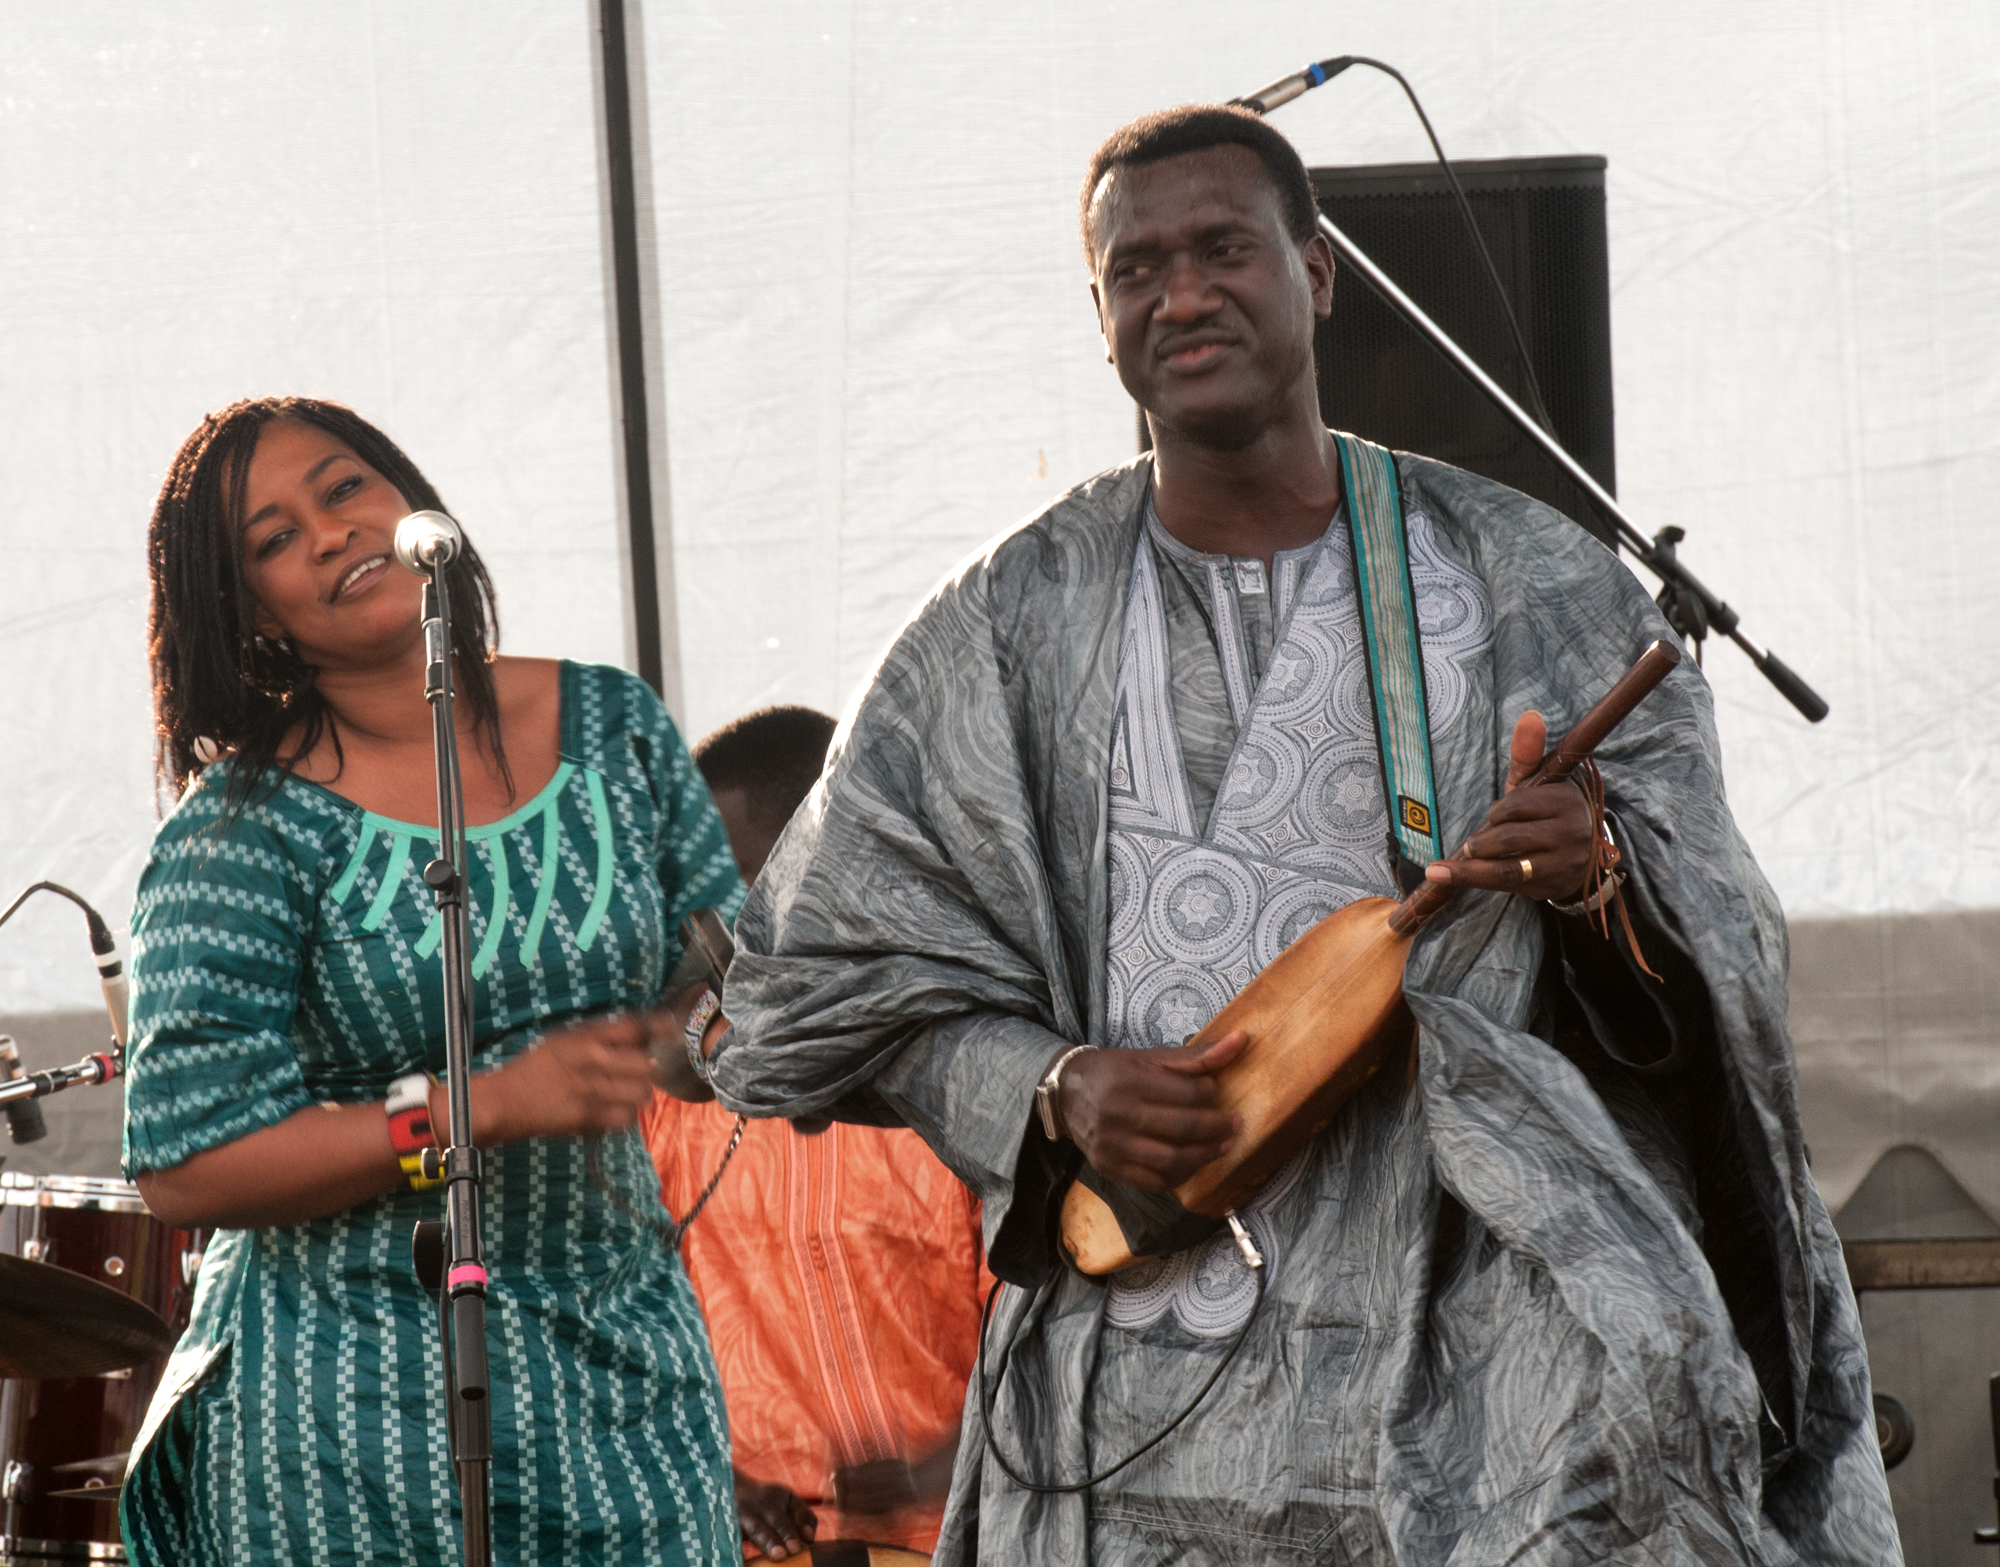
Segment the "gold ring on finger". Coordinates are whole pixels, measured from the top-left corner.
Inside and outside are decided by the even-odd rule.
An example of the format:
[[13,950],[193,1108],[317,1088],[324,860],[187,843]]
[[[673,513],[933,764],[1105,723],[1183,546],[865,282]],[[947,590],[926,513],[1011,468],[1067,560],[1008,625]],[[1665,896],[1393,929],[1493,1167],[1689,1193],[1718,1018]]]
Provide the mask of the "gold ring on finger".
[[1525,883],[1532,880],[1534,872],[1532,859],[1528,857],[1522,857],[1519,862],[1521,880]]

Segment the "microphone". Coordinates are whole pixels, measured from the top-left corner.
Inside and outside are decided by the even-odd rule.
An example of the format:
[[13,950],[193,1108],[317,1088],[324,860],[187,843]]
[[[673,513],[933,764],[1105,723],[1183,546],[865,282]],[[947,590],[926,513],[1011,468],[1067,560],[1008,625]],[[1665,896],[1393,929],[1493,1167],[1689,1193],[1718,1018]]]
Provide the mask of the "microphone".
[[[45,891],[55,893],[71,902],[86,915],[90,940],[115,1041],[121,1057],[127,1041],[128,1021],[128,985],[118,958],[116,942],[108,925],[87,900],[67,887],[48,881],[40,881],[28,887],[0,912],[0,924],[4,924],[35,893]],[[0,1074],[0,1082],[6,1081],[4,1074]]]
[[[38,1102],[32,1097],[6,1101],[5,1110],[11,1139],[16,1144],[32,1143],[48,1135],[45,1118]],[[11,1036],[0,1035],[0,1083],[18,1081],[24,1076],[16,1043]]]
[[111,1025],[113,1038],[122,1057],[128,1035],[129,986],[118,957],[115,940],[107,925],[95,911],[86,907],[90,940]]
[[1244,107],[1262,116],[1321,85],[1356,62],[1355,57],[1343,56],[1333,58],[1310,65],[1303,70],[1281,78],[1252,94],[1229,100],[1230,105]]
[[463,546],[463,534],[457,523],[442,511],[426,510],[409,514],[397,524],[394,537],[394,552],[399,563],[414,574],[426,575],[456,559]]

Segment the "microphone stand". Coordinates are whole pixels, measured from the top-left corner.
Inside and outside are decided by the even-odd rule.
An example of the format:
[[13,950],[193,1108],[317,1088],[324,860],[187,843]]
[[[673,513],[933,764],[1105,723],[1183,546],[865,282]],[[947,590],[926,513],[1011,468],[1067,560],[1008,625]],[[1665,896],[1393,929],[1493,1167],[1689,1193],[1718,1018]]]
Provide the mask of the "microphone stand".
[[454,713],[447,566],[456,549],[438,546],[423,561],[422,625],[427,663],[425,696],[432,709],[439,826],[437,856],[423,869],[440,917],[450,1145],[440,1161],[432,1150],[425,1154],[426,1175],[441,1169],[447,1184],[444,1244],[450,1333],[442,1346],[450,1444],[460,1490],[464,1567],[490,1567],[492,1437],[486,1338],[486,1274],[480,1228],[481,1157],[473,1142],[469,1084],[472,1019],[463,799]]
[[[1317,225],[1337,255],[1349,263],[1374,292],[1413,327],[1570,477],[1604,516],[1621,543],[1665,584],[1676,629],[1697,640],[1710,628],[1735,641],[1761,672],[1809,722],[1820,722],[1830,710],[1824,700],[1773,653],[1754,642],[1741,630],[1739,614],[1678,562],[1674,547],[1683,535],[1675,528],[1649,541],[1625,515],[1614,500],[1554,436],[1524,410],[1350,238],[1322,212]],[[1330,79],[1356,60],[1339,56],[1310,67],[1234,103],[1262,115]]]
[[[37,1099],[74,1087],[108,1083],[121,1075],[121,1065],[117,1055],[100,1051],[69,1065],[0,1079],[0,1107],[10,1107],[17,1102]],[[18,1060],[5,1060],[14,1048],[11,1038],[0,1034],[0,1060],[5,1069],[20,1070]],[[15,1142],[38,1140],[15,1135]]]
[[1739,614],[1678,562],[1674,549],[1682,530],[1666,529],[1658,541],[1649,541],[1626,516],[1611,497],[1555,437],[1530,416],[1453,339],[1409,298],[1356,244],[1322,213],[1317,226],[1338,255],[1356,270],[1370,287],[1434,345],[1463,375],[1565,471],[1611,524],[1620,542],[1658,577],[1681,603],[1698,606],[1708,628],[1726,635],[1748,655],[1755,666],[1802,715],[1815,724],[1827,716],[1829,705],[1773,653],[1754,642],[1741,630]]

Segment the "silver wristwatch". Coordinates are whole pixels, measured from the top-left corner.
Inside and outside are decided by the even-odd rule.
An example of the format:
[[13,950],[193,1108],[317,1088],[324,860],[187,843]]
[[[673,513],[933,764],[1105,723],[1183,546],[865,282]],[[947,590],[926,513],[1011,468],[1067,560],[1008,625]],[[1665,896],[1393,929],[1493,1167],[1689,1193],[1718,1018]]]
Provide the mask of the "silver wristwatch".
[[1061,1135],[1056,1118],[1055,1097],[1060,1088],[1060,1078],[1065,1067],[1075,1056],[1094,1047],[1078,1044],[1065,1051],[1054,1061],[1036,1089],[1036,1102],[1045,1136],[1052,1142],[1061,1140]]

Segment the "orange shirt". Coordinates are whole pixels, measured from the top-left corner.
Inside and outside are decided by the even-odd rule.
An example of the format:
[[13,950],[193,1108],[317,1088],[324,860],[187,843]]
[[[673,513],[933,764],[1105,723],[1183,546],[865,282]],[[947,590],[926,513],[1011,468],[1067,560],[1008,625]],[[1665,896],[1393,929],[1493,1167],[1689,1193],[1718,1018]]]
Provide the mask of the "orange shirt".
[[[801,1136],[786,1120],[750,1120],[732,1163],[684,1242],[683,1258],[705,1315],[725,1394],[734,1463],[747,1477],[788,1487],[818,1512],[818,1540],[860,1539],[927,1552],[936,1546],[942,1501],[883,1516],[842,1515],[833,1505],[832,1470],[883,1458],[919,1460],[955,1436],[975,1356],[981,1307],[993,1281],[984,1264],[978,1203],[914,1132],[837,1124],[817,1136]],[[714,1173],[736,1120],[716,1104],[690,1105],[658,1094],[640,1119],[670,1213],[684,1216]]]

